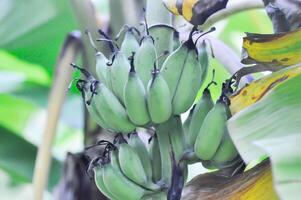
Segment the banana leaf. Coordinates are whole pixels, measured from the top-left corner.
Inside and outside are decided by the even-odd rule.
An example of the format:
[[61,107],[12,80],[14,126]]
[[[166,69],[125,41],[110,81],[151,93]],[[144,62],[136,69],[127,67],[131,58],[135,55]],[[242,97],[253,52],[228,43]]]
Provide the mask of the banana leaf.
[[279,85],[284,83],[292,78],[301,74],[301,65],[296,65],[295,67],[291,67],[286,70],[279,71],[272,74],[261,79],[259,79],[253,82],[249,85],[247,85],[243,88],[230,97],[231,103],[230,107],[232,115],[233,115],[239,111],[255,103],[261,99],[270,91]]
[[297,64],[301,62],[301,28],[297,29],[297,30],[284,33],[274,34],[261,34],[247,33],[247,36],[243,39],[243,43],[242,62],[246,64],[261,63],[271,63],[285,66],[289,66]]
[[[295,199],[301,195],[301,150],[300,146],[301,138],[301,83],[300,66],[296,66],[290,68],[284,69],[247,86],[254,89],[244,94],[248,98],[252,98],[253,95],[258,95],[257,89],[261,89],[259,85],[266,87],[264,84],[277,77],[286,76],[285,81],[276,82],[267,88],[257,100],[248,106],[237,110],[233,116],[228,122],[228,126],[229,132],[238,150],[247,164],[263,155],[268,155],[272,162],[272,166],[274,185],[281,199],[288,200]],[[236,98],[244,95],[241,92]],[[257,85],[257,87],[253,87],[253,84]]]
[[[37,147],[25,140],[21,137],[17,135],[10,130],[0,125],[0,169],[6,172],[12,179],[15,183],[19,184],[24,183],[28,183],[32,182],[33,172],[37,150]],[[53,158],[52,163],[49,179],[48,189],[52,190],[54,186],[58,183],[60,171],[61,171],[61,164],[58,160]]]

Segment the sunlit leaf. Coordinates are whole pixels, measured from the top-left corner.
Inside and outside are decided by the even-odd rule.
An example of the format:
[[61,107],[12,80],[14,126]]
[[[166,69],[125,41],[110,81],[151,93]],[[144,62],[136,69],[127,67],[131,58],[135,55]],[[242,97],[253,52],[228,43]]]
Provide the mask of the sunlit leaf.
[[261,63],[272,63],[287,66],[293,65],[297,64],[301,62],[301,28],[294,31],[278,34],[258,34],[248,33],[243,42],[243,51],[242,55],[244,59],[241,61],[247,64],[260,62]]
[[300,76],[301,72],[301,66],[299,67],[293,67],[283,71],[279,71],[271,74],[261,79],[255,81],[240,90],[232,96],[230,97],[231,103],[230,107],[232,114],[234,114],[243,109],[255,103],[263,98],[267,93],[276,88],[280,85],[285,83],[287,81],[296,76]]
[[0,75],[10,73],[12,77],[13,76],[12,78],[19,80],[22,78],[24,82],[28,82],[46,86],[50,86],[51,79],[49,75],[46,70],[42,68],[42,66],[36,64],[30,63],[25,60],[21,60],[7,52],[2,50],[0,50]]
[[37,109],[34,105],[27,101],[22,100],[12,96],[3,94],[0,94],[0,122],[1,126],[3,126],[9,129],[18,134],[22,134],[24,129],[31,114]]
[[75,29],[76,25],[74,17],[72,13],[71,6],[69,1],[53,0],[30,0],[26,1],[10,0],[2,0],[0,3],[0,22],[1,26],[0,33],[0,47],[5,49],[14,55],[29,62],[39,64],[44,67],[50,72],[53,72],[53,67],[57,59],[58,54],[65,37],[66,37],[67,33]]
[[[4,128],[0,125],[0,168],[9,174],[13,179],[15,183],[30,183],[32,180],[34,166],[37,149],[34,145],[28,142],[21,137],[13,133],[8,129]],[[52,189],[58,181],[61,168],[61,163],[54,159],[53,159],[51,171],[49,178],[49,189]]]
[[[228,122],[228,126],[229,132],[237,148],[244,160],[248,163],[265,155],[269,155],[273,163],[272,168],[276,188],[282,199],[294,199],[300,195],[301,181],[300,143],[301,135],[301,91],[300,87],[301,83],[300,67],[296,67],[289,69],[285,69],[276,73],[280,76],[286,74],[286,80],[272,89],[255,103],[235,114]],[[252,90],[247,95],[252,97],[252,94],[256,94],[256,90]],[[295,70],[299,72],[295,74],[290,74]]]

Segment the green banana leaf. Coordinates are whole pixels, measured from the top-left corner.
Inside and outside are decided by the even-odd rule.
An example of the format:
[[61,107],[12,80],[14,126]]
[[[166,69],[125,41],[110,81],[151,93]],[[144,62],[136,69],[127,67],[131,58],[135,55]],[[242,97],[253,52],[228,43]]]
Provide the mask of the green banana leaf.
[[[253,104],[246,107],[235,114],[228,122],[228,126],[229,132],[234,142],[245,162],[249,163],[264,155],[268,155],[272,162],[272,168],[275,187],[281,199],[288,200],[295,199],[301,195],[301,147],[300,149],[301,135],[301,74],[294,76],[288,76],[287,80],[270,89],[264,96]],[[285,74],[290,70],[299,69],[300,71],[300,66],[290,68],[277,72]],[[252,91],[247,95],[252,97]]]
[[70,1],[52,0],[30,0],[26,1],[12,0],[2,0],[0,3],[0,22],[1,26],[0,33],[0,48],[7,50],[15,56],[32,63],[39,64],[46,68],[49,73],[53,72],[53,67],[57,59],[58,54],[65,37],[67,33],[71,31],[77,27],[76,22],[71,9]]
[[[0,168],[9,174],[12,178],[15,183],[29,183],[32,181],[35,159],[37,151],[37,147],[20,137],[8,129],[4,128],[5,127],[0,126]],[[58,183],[61,167],[61,163],[57,160],[53,158],[52,165],[49,180],[48,189],[52,189]]]

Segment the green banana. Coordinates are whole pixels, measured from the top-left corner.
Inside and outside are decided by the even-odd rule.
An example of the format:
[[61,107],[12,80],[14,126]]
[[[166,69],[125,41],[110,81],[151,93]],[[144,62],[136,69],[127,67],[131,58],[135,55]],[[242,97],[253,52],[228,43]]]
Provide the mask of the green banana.
[[170,128],[167,122],[163,123],[162,123],[155,126],[156,132],[158,139],[160,153],[161,161],[161,182],[163,183],[168,187],[170,186],[172,177],[172,164],[171,155],[172,149],[170,140],[169,135],[169,128]]
[[182,44],[179,48],[174,51],[168,56],[163,64],[161,69],[161,73],[164,78],[168,84],[171,96],[173,97],[175,94],[178,83],[179,79],[180,80],[183,68],[184,67],[186,62],[186,58],[188,54],[188,50],[185,45],[186,44]]
[[139,76],[145,87],[146,88],[149,81],[152,77],[151,76],[151,72],[153,68],[154,62],[156,61],[157,55],[156,50],[154,44],[153,38],[152,37],[147,35],[148,36],[143,37],[141,41],[141,45],[137,51],[136,55],[135,56],[135,62],[136,70]]
[[187,143],[187,135],[189,131],[189,129],[191,122],[194,110],[196,106],[196,103],[190,110],[188,115],[183,124],[183,128],[185,133],[186,141]]
[[177,115],[178,116],[172,116],[168,122],[169,126],[169,130],[168,132],[170,140],[172,147],[173,152],[175,157],[175,161],[178,163],[181,159],[184,153],[185,142],[184,131],[181,120],[181,117]]
[[147,92],[147,103],[148,109],[152,122],[156,123],[158,124],[168,120],[171,115],[172,111],[171,102],[171,98],[169,88],[166,82],[160,72],[155,68],[153,72],[153,76],[148,85]]
[[109,84],[108,82],[109,87],[113,92],[122,104],[123,102],[124,104],[124,87],[126,83],[128,78],[127,76],[129,73],[131,67],[129,62],[126,57],[121,51],[116,51],[114,57],[113,62],[111,67],[109,67],[108,72],[109,73],[107,77]]
[[91,101],[95,101],[95,104],[98,112],[103,118],[106,123],[115,130],[122,133],[127,133],[131,132],[136,128],[134,124],[130,121],[128,117],[125,109],[123,106],[112,92],[103,84],[98,82],[94,82],[94,91],[93,100]]
[[134,134],[131,134],[129,139],[128,141],[129,145],[133,148],[138,155],[140,159],[144,170],[146,174],[146,176],[148,180],[152,180],[152,169],[151,158],[145,145],[138,135],[137,133],[132,133]]
[[159,146],[157,135],[153,135],[150,141],[149,148],[149,154],[151,158],[152,163],[151,168],[152,166],[152,179],[155,183],[159,181],[161,178],[161,170],[162,166],[161,162],[161,158]]
[[94,177],[95,183],[97,187],[101,192],[103,194],[108,198],[112,200],[122,200],[120,199],[119,199],[112,194],[107,188],[104,183],[103,176],[103,171],[102,167],[99,166],[94,168]]
[[105,187],[106,187],[111,194],[121,200],[139,200],[147,193],[146,190],[131,181],[126,177],[123,174],[119,169],[114,168],[110,162],[108,163],[103,165],[102,168],[103,179]]
[[139,48],[139,44],[135,36],[134,32],[135,28],[128,28],[128,30],[126,32],[120,49],[123,54],[128,58],[132,55],[133,51],[135,54]]
[[[96,59],[96,74],[99,80],[106,85],[107,85],[107,81],[106,74],[108,72],[106,72],[108,68],[107,69],[107,64],[109,61],[103,53],[98,50],[94,42],[90,32],[87,30],[86,29],[86,33],[90,41],[91,46],[92,46],[96,53],[95,55]],[[103,33],[106,38],[106,33],[105,35],[103,31],[100,31],[100,33]]]
[[100,52],[97,52],[96,55],[96,74],[99,80],[106,85],[107,85],[107,72],[108,68],[107,64],[109,61],[105,56],[105,55]]
[[177,84],[177,88],[172,100],[172,105],[174,115],[175,114],[180,114],[186,111],[191,107],[204,80],[202,80],[202,71],[199,63],[197,57],[196,52],[194,49],[190,50],[189,50],[184,67],[183,68],[181,76]]
[[[155,48],[156,46],[157,55],[164,55],[164,52],[172,52],[173,48],[173,38],[175,30],[172,26],[169,25],[170,22],[171,24],[171,19],[169,22],[169,19],[167,23],[167,21],[163,23],[157,24],[150,22],[151,25],[148,30],[149,31],[151,36],[153,37],[155,42],[154,41]],[[166,58],[166,56],[163,57],[163,58],[158,61],[158,68],[161,69],[163,63]]]
[[169,56],[168,57],[163,64],[161,71],[162,71],[162,75],[166,80],[171,92],[172,98],[172,106],[174,114],[180,114],[186,111],[190,108],[194,101],[198,91],[203,83],[204,79],[202,79],[202,68],[199,62],[196,48],[191,38],[184,43]]
[[92,95],[92,91],[90,89],[90,84],[87,83],[86,82],[82,92],[84,93],[84,99],[86,107],[88,111],[91,116],[96,122],[98,124],[103,128],[107,130],[111,130],[113,131],[115,130],[111,127],[110,127],[108,123],[106,123],[104,119],[100,114],[97,109],[96,103]]
[[226,131],[224,134],[224,136],[220,145],[216,153],[213,158],[212,157],[213,162],[218,163],[225,163],[233,160],[237,157],[238,153],[238,152],[231,138],[230,137],[229,133]]
[[118,159],[119,161],[120,167],[123,173],[127,177],[131,180],[138,185],[139,185],[150,190],[158,190],[160,187],[154,184],[153,184],[151,180],[148,180],[146,173],[143,167],[142,161],[141,161],[139,156],[135,149],[133,147],[126,143],[122,143],[119,147]]
[[222,140],[222,138],[227,128],[226,126],[227,118],[227,114],[226,107],[225,103],[220,100],[218,100],[216,104],[214,106],[209,112],[205,118],[196,139],[194,147],[195,154],[201,159],[204,160],[208,160],[212,159],[218,148]]
[[198,48],[198,59],[200,62],[200,63],[202,70],[202,80],[205,80],[208,73],[209,60],[208,55],[206,48],[207,44],[206,46],[206,43],[204,39],[201,44]]
[[211,96],[209,89],[205,89],[201,98],[197,104],[196,105],[192,115],[190,124],[187,135],[187,140],[189,147],[191,147],[193,148],[197,137],[204,120],[209,111],[211,110],[214,105]]
[[147,108],[146,99],[146,91],[142,82],[135,71],[134,66],[133,60],[134,58],[132,56],[131,63],[131,69],[128,76],[128,79],[125,85],[124,90],[124,102],[126,109],[126,110],[131,121],[135,124],[141,126],[146,125],[150,120],[150,119]]

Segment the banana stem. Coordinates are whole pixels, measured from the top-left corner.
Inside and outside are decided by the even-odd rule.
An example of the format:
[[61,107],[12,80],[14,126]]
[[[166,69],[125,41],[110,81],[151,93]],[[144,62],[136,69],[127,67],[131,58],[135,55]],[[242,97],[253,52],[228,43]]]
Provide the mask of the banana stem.
[[34,190],[33,192],[34,196],[34,200],[39,200],[43,199],[43,194],[45,187],[47,183],[49,170],[51,162],[51,150],[52,144],[56,134],[56,130],[60,113],[65,97],[67,89],[71,79],[72,73],[72,68],[68,65],[73,62],[82,48],[82,44],[79,32],[73,32],[68,35],[65,41],[64,45],[61,51],[59,59],[57,65],[57,75],[50,93],[46,126],[44,127],[43,138],[41,143],[39,146],[38,152],[35,165],[33,181]]
[[207,29],[214,25],[215,23],[227,18],[228,17],[230,16],[238,13],[244,11],[256,9],[260,9],[264,8],[264,5],[262,1],[260,0],[251,0],[253,1],[247,0],[242,0],[238,1],[233,1],[233,3],[228,2],[230,3],[229,4],[226,9],[220,11],[209,17],[205,24],[202,25],[201,28],[203,30]]
[[162,165],[161,172],[161,179],[164,184],[166,184],[166,185],[168,188],[171,182],[172,172],[172,167],[171,152],[172,150],[169,137],[168,130],[169,127],[168,127],[167,123],[162,123],[164,124],[160,124],[155,127],[158,140],[161,158],[161,167]]

